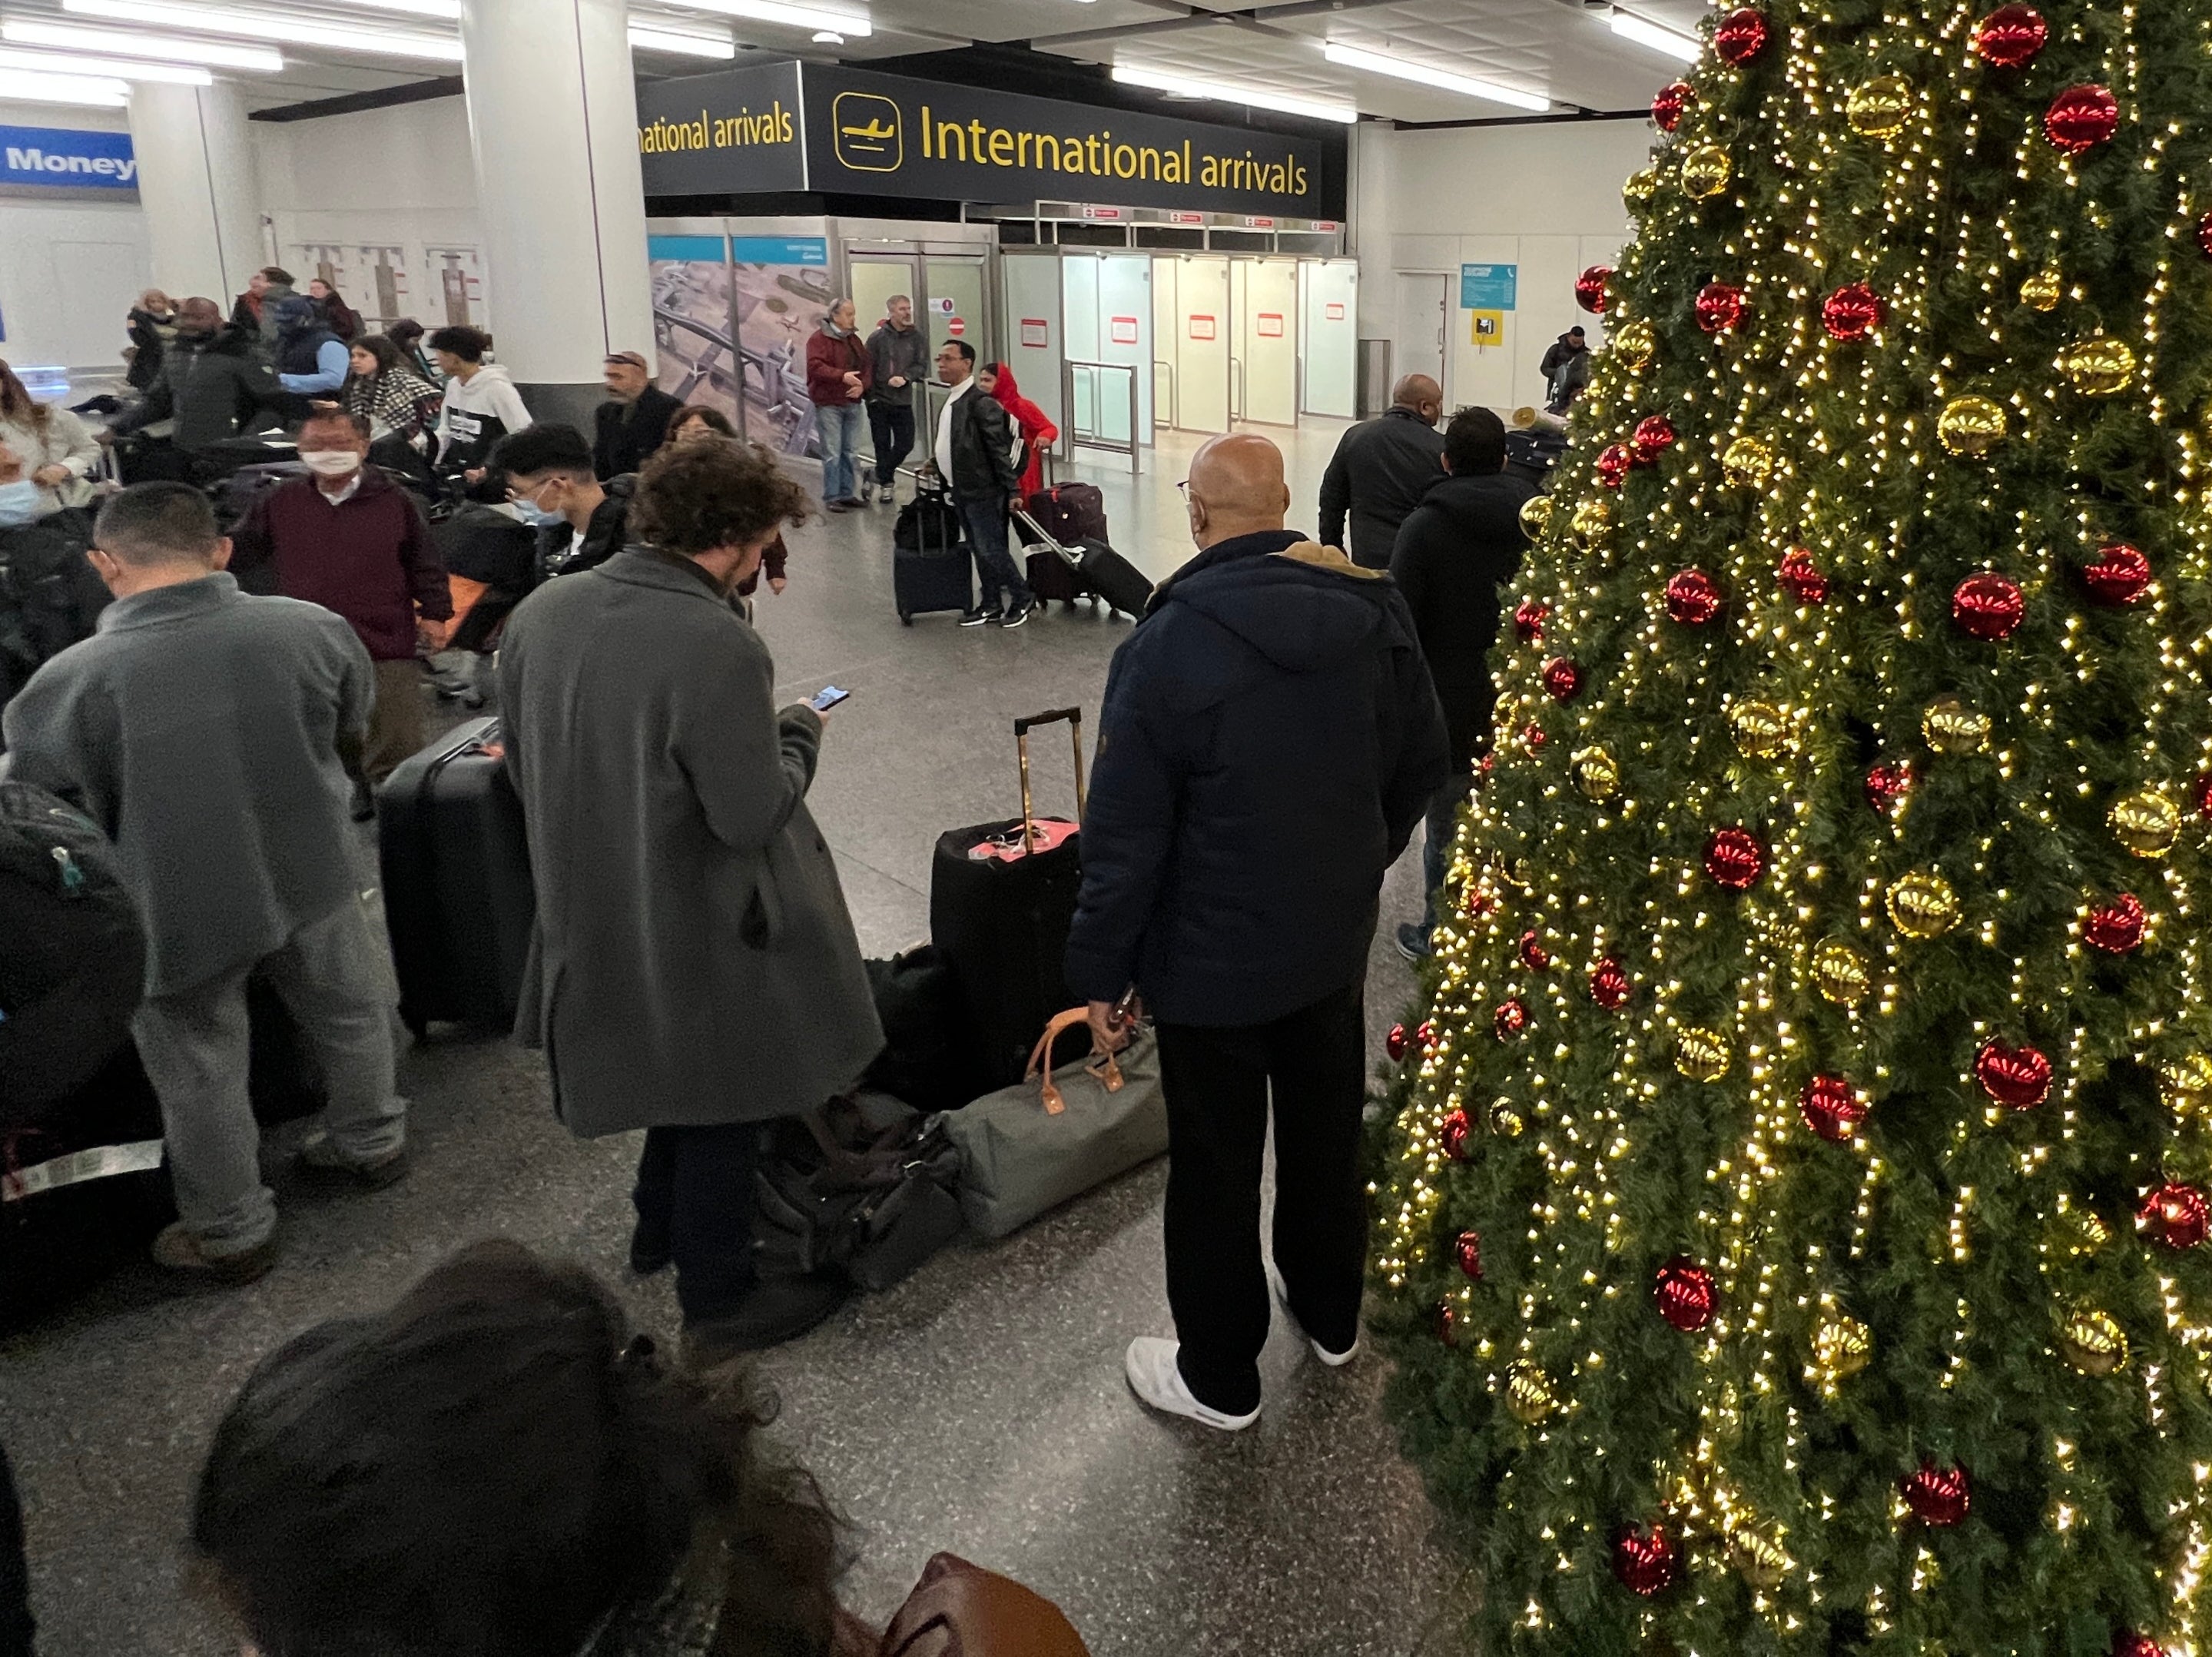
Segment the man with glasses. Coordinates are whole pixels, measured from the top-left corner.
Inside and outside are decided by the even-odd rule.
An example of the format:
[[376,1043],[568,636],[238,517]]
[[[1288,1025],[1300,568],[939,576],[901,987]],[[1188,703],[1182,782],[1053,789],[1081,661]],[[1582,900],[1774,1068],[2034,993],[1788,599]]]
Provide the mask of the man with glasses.
[[542,577],[577,573],[603,563],[622,549],[628,539],[628,514],[635,478],[617,478],[604,485],[594,474],[594,455],[576,428],[550,423],[503,438],[492,455],[492,470],[506,478],[507,499],[525,521],[538,530],[538,571]]
[[934,439],[933,468],[950,488],[973,550],[981,592],[980,606],[963,616],[960,625],[1002,624],[1009,629],[1024,626],[1036,607],[1034,595],[1008,551],[1008,504],[1020,477],[1013,456],[1014,441],[1007,415],[994,398],[978,393],[973,378],[977,353],[968,343],[955,338],[939,349],[934,360],[938,376],[952,388],[940,411]]

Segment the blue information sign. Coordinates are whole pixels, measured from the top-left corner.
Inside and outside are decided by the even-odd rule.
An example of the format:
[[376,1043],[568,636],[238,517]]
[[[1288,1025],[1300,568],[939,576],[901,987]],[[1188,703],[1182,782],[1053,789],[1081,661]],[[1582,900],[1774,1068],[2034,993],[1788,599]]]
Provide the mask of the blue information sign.
[[1473,310],[1513,310],[1516,308],[1517,265],[1510,264],[1462,264],[1461,270],[1460,308]]
[[136,193],[138,188],[137,167],[129,132],[0,125],[0,191],[50,190]]
[[732,255],[737,264],[825,266],[829,264],[826,239],[801,237],[738,236],[732,237]]

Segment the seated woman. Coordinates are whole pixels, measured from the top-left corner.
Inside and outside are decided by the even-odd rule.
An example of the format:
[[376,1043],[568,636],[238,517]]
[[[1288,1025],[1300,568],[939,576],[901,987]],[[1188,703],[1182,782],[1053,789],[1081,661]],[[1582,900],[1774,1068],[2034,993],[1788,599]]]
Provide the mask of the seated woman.
[[427,471],[428,449],[443,397],[438,387],[416,373],[396,345],[385,336],[370,335],[353,342],[349,356],[349,372],[338,398],[345,411],[367,417],[371,423],[371,455],[377,463],[409,472]]

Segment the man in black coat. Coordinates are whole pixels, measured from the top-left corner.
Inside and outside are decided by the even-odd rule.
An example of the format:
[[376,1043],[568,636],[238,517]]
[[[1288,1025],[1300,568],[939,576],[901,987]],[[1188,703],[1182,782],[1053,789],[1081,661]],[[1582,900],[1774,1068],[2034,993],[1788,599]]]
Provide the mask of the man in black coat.
[[638,472],[645,460],[663,445],[672,416],[684,405],[678,399],[651,383],[651,369],[641,353],[624,350],[605,358],[605,380],[610,399],[597,409],[592,455],[595,472],[601,480]]
[[1261,1168],[1272,1098],[1277,1190],[1273,1243],[1275,1294],[1325,1363],[1346,1362],[1357,1348],[1368,1218],[1358,1155],[1366,1068],[1364,991],[1382,879],[1448,772],[1447,729],[1403,600],[1391,579],[1284,527],[1289,501],[1280,453],[1263,436],[1242,433],[1211,439],[1194,459],[1187,487],[1188,520],[1200,554],[1162,586],[1111,666],[1083,837],[1083,880],[1066,957],[1069,987],[1089,1003],[1093,1039],[1105,1051],[1126,1043],[1115,1005],[1133,985],[1155,1019],[1172,1155],[1165,1211],[1167,1287],[1179,1342],[1143,1336],[1130,1343],[1125,1366],[1132,1388],[1152,1407],[1231,1431],[1257,1419],[1270,1291],[1260,1239]]
[[1425,861],[1429,906],[1422,922],[1397,928],[1397,947],[1409,960],[1426,956],[1459,807],[1471,789],[1470,768],[1489,749],[1496,693],[1486,661],[1498,629],[1504,588],[1519,570],[1525,538],[1517,520],[1521,506],[1538,491],[1533,482],[1503,472],[1506,438],[1502,421],[1487,408],[1469,407],[1455,414],[1444,435],[1443,472],[1401,528],[1389,566],[1408,606],[1443,707],[1450,740],[1453,771],[1428,807]]
[[[1324,475],[1318,496],[1322,543],[1347,551],[1360,565],[1376,569],[1387,568],[1399,527],[1436,477],[1443,442],[1435,429],[1443,408],[1443,392],[1435,380],[1419,374],[1403,377],[1394,389],[1392,406],[1379,417],[1346,429]],[[1344,535],[1348,513],[1352,534],[1348,548]]]
[[214,302],[201,296],[185,300],[179,308],[176,337],[165,354],[161,373],[144,398],[111,423],[118,437],[163,420],[174,420],[174,447],[212,477],[227,468],[205,453],[213,446],[278,422],[293,400],[280,388],[274,369],[258,351],[258,337],[234,325],[226,325]]

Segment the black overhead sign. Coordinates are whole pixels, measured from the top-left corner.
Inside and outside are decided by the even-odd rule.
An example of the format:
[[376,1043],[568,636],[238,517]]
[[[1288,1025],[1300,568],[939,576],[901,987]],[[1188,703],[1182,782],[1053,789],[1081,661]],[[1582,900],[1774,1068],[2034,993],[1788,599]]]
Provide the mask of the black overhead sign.
[[[1322,143],[1316,140],[811,64],[769,65],[641,85],[640,140],[647,196],[809,192],[1003,204],[1039,199],[1103,201],[1139,206],[1313,218],[1339,216],[1322,195]],[[799,113],[794,134],[782,119],[795,103]]]

